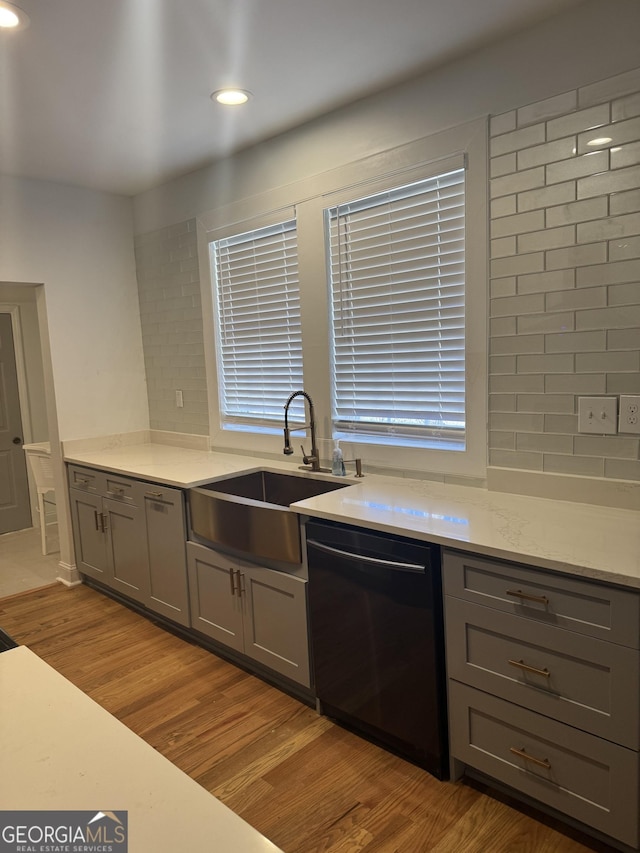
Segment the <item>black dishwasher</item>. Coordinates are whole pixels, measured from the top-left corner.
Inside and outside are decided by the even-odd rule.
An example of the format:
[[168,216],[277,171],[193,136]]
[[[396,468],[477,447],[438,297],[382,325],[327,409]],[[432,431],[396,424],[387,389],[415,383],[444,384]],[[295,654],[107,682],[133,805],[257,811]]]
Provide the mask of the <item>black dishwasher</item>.
[[448,778],[448,762],[440,553],[438,546],[341,524],[313,520],[306,525],[309,578],[309,602],[315,686],[321,712],[421,766],[440,779]]

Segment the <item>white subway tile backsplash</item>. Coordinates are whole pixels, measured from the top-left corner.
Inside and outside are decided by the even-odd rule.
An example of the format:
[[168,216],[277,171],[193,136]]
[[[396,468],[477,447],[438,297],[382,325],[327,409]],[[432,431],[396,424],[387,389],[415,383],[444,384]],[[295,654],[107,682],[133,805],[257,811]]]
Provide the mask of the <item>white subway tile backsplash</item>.
[[508,256],[516,254],[517,249],[515,236],[509,236],[496,239],[492,239],[490,247],[491,251],[491,258],[496,258]]
[[515,355],[505,355],[501,356],[490,356],[490,370],[493,375],[505,374],[511,375],[516,373],[516,359]]
[[545,166],[547,183],[552,184],[572,180],[604,171],[608,168],[609,160],[609,155],[607,151],[599,151],[590,154],[586,154]]
[[491,117],[489,127],[491,136],[496,136],[516,129],[516,111],[512,110],[501,114]]
[[545,141],[545,127],[544,123],[540,123],[525,128],[508,132],[492,138],[490,144],[490,153],[492,157],[502,155],[510,152],[519,151],[523,148],[539,144]]
[[634,92],[638,92],[640,88],[640,68],[587,85],[578,89],[578,103],[580,107],[584,107]]
[[509,195],[536,188],[543,187],[545,183],[545,167],[540,166],[529,170],[491,179],[490,184],[490,194],[492,199],[505,195]]
[[552,228],[548,227],[543,230],[518,235],[518,252],[532,252],[569,246],[575,244],[576,234],[574,225],[562,226],[564,227]]
[[629,328],[640,325],[640,304],[633,306],[623,306],[581,311],[576,312],[576,326],[577,330],[600,329]]
[[490,343],[491,354],[538,353],[543,353],[545,341],[543,334],[537,335],[524,335],[504,336],[493,339]]
[[579,243],[587,243],[613,239],[640,234],[640,213],[627,214],[592,222],[577,224],[577,238]]
[[517,319],[517,328],[518,334],[531,334],[540,333],[559,332],[567,330],[573,330],[574,324],[574,316],[573,312],[544,312],[546,313],[519,316]]
[[516,408],[516,394],[491,394],[489,398],[489,412],[513,412]]
[[616,148],[610,152],[611,162],[611,168],[616,169],[637,164],[640,164],[640,142],[634,142]]
[[603,330],[598,331],[578,332],[567,332],[560,334],[547,335],[545,338],[545,351],[549,353],[574,353],[606,350],[607,346],[607,333]]
[[638,342],[640,339],[640,328],[632,328],[625,329],[614,329],[607,331],[607,348],[611,350],[638,350]]
[[549,142],[522,150],[517,153],[517,162],[519,170],[529,169],[534,167],[572,158],[575,154],[576,148],[576,141],[575,137],[567,137],[553,142]]
[[499,197],[491,201],[490,206],[491,216],[492,220],[500,217],[511,215],[517,212],[517,199],[516,195]]
[[611,107],[611,115],[612,121],[619,121],[628,118],[640,115],[640,92],[635,92],[632,94],[613,101]]
[[640,166],[632,166],[627,168],[610,171],[603,171],[599,174],[595,174],[589,177],[585,177],[578,180],[577,189],[579,199],[608,194],[627,190],[631,188],[640,186]]
[[494,429],[521,432],[540,432],[543,425],[543,414],[539,413],[492,413],[489,419],[491,428]]
[[584,265],[595,264],[603,262],[607,259],[607,243],[604,242],[547,251],[546,256],[546,270],[573,269]]
[[516,285],[517,278],[514,276],[512,277],[496,279],[491,282],[490,289],[491,298],[496,298],[516,295],[517,292]]
[[523,255],[500,259],[491,260],[491,276],[494,278],[499,278],[541,271],[544,269],[544,252]]
[[493,222],[491,233],[494,238],[534,231],[544,228],[544,211],[540,210],[523,213],[501,218]]
[[573,395],[524,393],[517,395],[517,410],[525,412],[538,412],[560,414],[573,414],[575,407],[575,399]]
[[545,391],[549,393],[565,393],[577,395],[598,395],[606,393],[606,376],[599,374],[559,374],[545,376]]
[[549,414],[545,414],[544,427],[545,432],[558,433],[565,433],[573,435],[578,431],[578,420],[577,415]]
[[490,320],[490,338],[493,338],[507,335],[508,336],[516,334],[516,317],[501,317],[499,318],[494,318]]
[[627,372],[640,370],[640,353],[632,351],[607,352],[589,353],[577,353],[575,357],[576,361],[576,372],[596,373]]
[[490,177],[495,178],[515,172],[517,169],[517,156],[515,151],[511,153],[491,158],[490,165]]
[[625,192],[621,192],[612,194],[610,200],[610,211],[611,215],[617,215],[632,212],[636,212],[640,211],[640,189],[633,189]]
[[507,449],[511,450],[515,449],[515,433],[513,432],[494,430],[489,430],[489,449]]
[[636,117],[597,128],[597,130],[578,135],[577,153],[581,154],[605,147],[609,148],[621,146],[625,143],[636,141],[640,139],[640,117]]
[[571,223],[576,223],[606,217],[608,213],[608,206],[606,197],[599,197],[592,199],[584,200],[548,208],[546,212],[546,223],[548,227],[553,227]]
[[611,241],[608,246],[610,260],[615,260],[633,258],[640,258],[640,235],[636,236],[619,239]]
[[608,478],[627,480],[640,480],[640,461],[621,460],[605,458],[605,471],[604,476]]
[[608,292],[608,302],[610,306],[624,305],[628,305],[632,306],[637,304],[640,300],[640,268],[636,272],[636,280],[629,283],[610,286]]
[[606,391],[608,394],[621,395],[640,395],[640,372],[627,372],[623,373],[609,373],[606,377]]
[[602,477],[604,472],[604,460],[581,456],[573,456],[557,454],[544,454],[544,460],[543,471],[550,473],[557,473],[586,476]]
[[491,449],[489,453],[489,461],[492,466],[533,470],[542,470],[542,464],[543,458],[542,454],[516,451],[500,450]]
[[547,139],[552,140],[567,136],[608,124],[610,120],[610,107],[607,102],[593,107],[572,112],[547,122]]
[[500,298],[491,300],[491,316],[518,316],[524,313],[538,313],[544,310],[544,298],[543,294],[532,294]]
[[[576,271],[576,281],[578,287],[588,287],[629,282],[640,282],[640,263],[636,260],[628,260],[593,266],[585,266]],[[640,292],[636,295],[640,297]]]
[[553,271],[521,275],[517,277],[517,289],[519,294],[572,289],[575,285],[575,269],[563,269]]
[[545,374],[548,380],[548,374],[565,374],[573,371],[574,361],[574,357],[571,353],[563,354],[519,355],[517,359],[517,367],[518,373],[528,373]]
[[607,305],[607,292],[606,287],[593,287],[587,288],[568,290],[549,291],[545,298],[545,306],[547,311],[555,311],[570,310],[574,311],[579,309],[603,307]]
[[544,375],[526,374],[528,375],[514,375],[516,376],[505,375],[491,376],[489,382],[489,388],[491,393],[506,393],[510,392],[525,393],[542,393],[544,390]]
[[563,203],[575,201],[577,190],[575,181],[569,181],[569,182],[558,184],[552,186],[521,192],[517,196],[517,208],[519,212],[524,212],[530,210],[558,205]]
[[550,433],[518,433],[516,436],[516,449],[520,451],[535,451],[545,453],[558,453],[570,455],[573,451],[573,437],[568,435],[558,435]]
[[574,111],[577,107],[577,91],[569,91],[517,109],[517,123],[519,127],[548,119]]

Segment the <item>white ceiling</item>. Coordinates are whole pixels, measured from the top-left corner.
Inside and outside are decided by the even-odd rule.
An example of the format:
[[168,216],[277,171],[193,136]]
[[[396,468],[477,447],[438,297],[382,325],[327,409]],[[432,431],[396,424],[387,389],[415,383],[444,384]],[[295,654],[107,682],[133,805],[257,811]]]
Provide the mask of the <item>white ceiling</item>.
[[[32,19],[29,29],[0,33],[0,172],[76,184],[130,195],[206,164],[227,153],[266,138],[555,13],[582,0],[16,0]],[[253,97],[246,107],[225,108],[209,100],[211,91],[232,84],[251,90]]]

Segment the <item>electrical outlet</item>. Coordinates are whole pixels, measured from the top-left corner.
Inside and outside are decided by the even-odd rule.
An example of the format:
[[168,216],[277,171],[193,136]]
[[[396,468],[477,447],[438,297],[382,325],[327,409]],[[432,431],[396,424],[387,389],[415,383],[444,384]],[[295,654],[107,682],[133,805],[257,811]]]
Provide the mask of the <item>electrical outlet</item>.
[[180,408],[184,406],[183,395],[183,391],[181,390],[176,390],[175,393],[175,403],[176,407],[180,407]]
[[619,420],[619,432],[630,434],[640,434],[640,396],[620,395]]
[[578,397],[578,432],[602,435],[607,434],[615,434],[617,430],[617,397]]

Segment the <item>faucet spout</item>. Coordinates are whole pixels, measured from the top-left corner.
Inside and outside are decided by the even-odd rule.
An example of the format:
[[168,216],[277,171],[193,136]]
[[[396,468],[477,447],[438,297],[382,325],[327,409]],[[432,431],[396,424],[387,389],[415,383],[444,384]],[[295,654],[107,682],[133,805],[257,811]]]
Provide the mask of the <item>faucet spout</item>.
[[[308,428],[310,432],[311,442],[311,451],[310,455],[305,454],[303,447],[303,460],[306,465],[311,463],[311,470],[316,471],[321,471],[320,462],[316,439],[315,424],[315,415],[313,402],[309,394],[303,390],[299,390],[292,393],[287,400],[284,407],[285,412],[284,421],[284,444],[283,453],[290,456],[293,452],[290,441],[290,432]],[[301,395],[307,401],[309,412],[309,424],[299,427],[289,427],[288,416],[289,408],[293,400]]]

